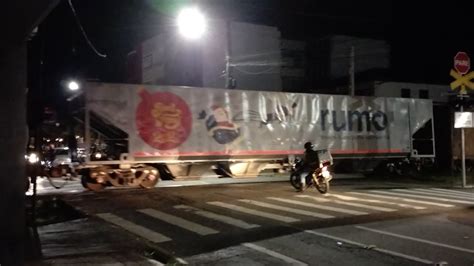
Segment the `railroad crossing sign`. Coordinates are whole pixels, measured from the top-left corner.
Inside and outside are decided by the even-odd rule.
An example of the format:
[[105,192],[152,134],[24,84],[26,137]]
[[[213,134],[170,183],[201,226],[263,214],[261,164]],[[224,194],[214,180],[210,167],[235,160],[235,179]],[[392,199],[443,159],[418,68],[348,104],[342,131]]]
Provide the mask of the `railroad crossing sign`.
[[458,52],[454,58],[454,66],[455,70],[451,69],[450,74],[456,81],[451,82],[450,86],[452,90],[460,88],[459,94],[467,94],[466,87],[469,89],[474,90],[474,82],[470,81],[474,78],[474,72],[469,72],[470,68],[470,59],[466,52]]
[[458,73],[464,75],[469,72],[470,66],[470,59],[466,52],[459,52],[455,55],[454,60],[454,67]]

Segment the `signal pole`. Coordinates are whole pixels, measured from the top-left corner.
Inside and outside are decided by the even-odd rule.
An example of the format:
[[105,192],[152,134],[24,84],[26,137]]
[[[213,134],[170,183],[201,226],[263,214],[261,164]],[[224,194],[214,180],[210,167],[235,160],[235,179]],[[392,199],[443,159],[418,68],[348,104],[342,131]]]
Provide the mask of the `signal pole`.
[[351,46],[350,55],[350,66],[349,68],[350,82],[349,86],[350,90],[350,96],[355,96],[355,47],[353,46]]

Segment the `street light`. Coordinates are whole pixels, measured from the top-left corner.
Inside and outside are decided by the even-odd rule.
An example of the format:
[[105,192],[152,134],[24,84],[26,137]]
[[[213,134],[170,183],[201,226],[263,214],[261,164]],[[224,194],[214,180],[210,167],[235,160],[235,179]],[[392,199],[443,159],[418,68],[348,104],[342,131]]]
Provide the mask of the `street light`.
[[[68,146],[70,151],[71,162],[77,162],[77,141],[75,137],[74,126],[74,122],[72,108],[72,101],[76,98],[83,94],[83,90],[82,90],[79,82],[75,80],[69,80],[66,85],[70,92],[73,94],[66,99],[67,103],[68,121]],[[59,142],[63,142],[64,140],[60,138]]]
[[177,19],[177,24],[180,32],[185,38],[192,39],[197,39],[201,37],[205,33],[207,26],[206,20],[203,14],[198,8],[194,7],[190,7],[182,10],[180,12]]
[[[180,11],[177,18],[177,23],[179,30],[180,34],[184,37],[190,39],[197,39],[203,36],[207,29],[207,22],[205,17],[203,13],[196,7],[189,7]],[[231,46],[230,22],[225,20],[226,39],[225,62],[225,88],[235,88],[235,80],[232,76],[231,59],[230,52],[231,54]]]
[[76,90],[80,89],[80,87],[79,83],[73,80],[71,81],[69,81],[67,87],[68,85],[68,89],[72,91],[78,91]]

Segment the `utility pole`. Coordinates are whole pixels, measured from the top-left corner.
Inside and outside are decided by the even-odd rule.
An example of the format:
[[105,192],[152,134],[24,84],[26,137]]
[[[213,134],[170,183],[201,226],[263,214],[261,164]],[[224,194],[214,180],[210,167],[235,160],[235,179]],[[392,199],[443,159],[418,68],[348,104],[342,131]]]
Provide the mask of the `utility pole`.
[[235,81],[232,76],[231,55],[231,22],[227,19],[225,23],[226,39],[225,62],[225,88],[230,89],[236,88],[235,87]]
[[349,92],[350,96],[355,96],[355,48],[352,44],[350,52],[350,65],[349,69],[350,81],[349,88],[350,88]]

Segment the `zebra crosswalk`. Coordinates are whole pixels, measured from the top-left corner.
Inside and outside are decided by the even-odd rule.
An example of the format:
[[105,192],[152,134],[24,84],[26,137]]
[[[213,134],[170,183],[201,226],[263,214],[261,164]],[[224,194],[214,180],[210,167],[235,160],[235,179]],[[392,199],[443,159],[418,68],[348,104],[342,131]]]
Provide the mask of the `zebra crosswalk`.
[[180,227],[203,236],[212,234],[219,233],[219,231],[213,229],[193,222],[187,220],[176,216],[172,215],[153,209],[142,209],[138,211],[156,219],[161,220],[166,222]]
[[[450,207],[454,207],[454,205],[431,202],[418,200],[407,198],[400,197],[399,198],[400,194],[391,194],[390,192],[384,191],[371,191],[373,193],[352,192],[349,192],[349,194],[356,195],[373,197],[377,198],[388,199],[392,200],[399,201],[414,203],[420,204],[429,205],[440,207],[444,207],[448,208]],[[379,193],[384,194],[386,195],[380,195],[372,194],[374,193]]]
[[171,239],[161,234],[144,227],[136,224],[132,222],[110,213],[100,213],[102,214],[97,214],[97,216],[110,223],[118,226],[132,233],[148,240],[155,243],[170,241]]
[[257,206],[271,209],[280,210],[290,213],[296,214],[313,217],[320,218],[333,218],[333,216],[325,215],[323,214],[310,211],[292,208],[288,207],[284,207],[279,205],[258,201],[248,200],[239,200],[239,201]]
[[[293,224],[303,221],[313,221],[335,219],[345,217],[376,214],[409,210],[416,211],[431,209],[441,209],[470,206],[474,206],[474,195],[462,191],[434,188],[417,188],[413,189],[375,189],[363,191],[352,191],[324,194],[299,194],[283,197],[263,197],[256,199],[240,199],[221,201],[209,201],[196,206],[178,204],[165,209],[157,209],[151,208],[132,210],[136,215],[127,216],[135,219],[127,219],[116,213],[98,213],[96,216],[111,224],[154,243],[161,243],[177,240],[170,237],[177,232],[167,232],[171,228],[175,228],[184,234],[190,234],[190,237],[205,237],[225,233],[229,227],[239,230],[256,230],[270,224]],[[169,225],[165,227],[155,226],[151,229],[146,226],[155,223],[165,223]],[[146,219],[146,223],[141,220]]]
[[301,220],[292,217],[284,216],[262,211],[257,210],[246,207],[242,207],[237,205],[220,202],[208,202],[208,204],[221,207],[240,212],[252,215],[266,218],[282,222],[290,223],[299,221]]
[[211,219],[234,226],[244,229],[250,229],[260,227],[260,225],[248,223],[244,221],[223,215],[214,213],[212,212],[202,210],[191,206],[183,205],[176,205],[178,206],[174,206],[174,208],[188,211],[204,217]]
[[378,199],[371,199],[359,198],[348,195],[331,194],[332,197],[335,198],[344,200],[346,203],[353,202],[355,201],[368,203],[375,204],[391,205],[402,208],[420,210],[426,209],[426,207],[413,205],[411,204],[407,204],[398,202],[386,201]]

